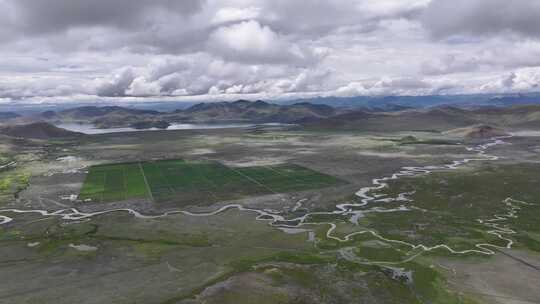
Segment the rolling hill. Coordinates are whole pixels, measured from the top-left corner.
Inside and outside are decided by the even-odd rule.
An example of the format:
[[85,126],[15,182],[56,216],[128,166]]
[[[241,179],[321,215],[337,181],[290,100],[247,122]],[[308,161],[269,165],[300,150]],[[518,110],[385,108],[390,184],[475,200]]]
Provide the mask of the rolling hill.
[[473,126],[488,125],[494,128],[491,132],[498,128],[503,129],[522,128],[540,128],[540,105],[519,105],[510,107],[482,107],[474,109],[464,109],[446,106],[424,109],[393,112],[379,112],[353,111],[327,118],[307,120],[302,123],[306,128],[314,129],[323,128],[351,130],[378,131],[416,131],[420,130],[443,131]]
[[330,106],[324,105],[316,105],[308,103],[299,103],[291,105],[280,105],[259,101],[252,102],[244,100],[240,100],[235,102],[203,103],[195,105],[185,110],[181,110],[174,112],[185,120],[197,122],[222,121],[241,121],[262,123],[267,122],[278,122],[289,123],[294,122],[308,118],[323,118],[332,116],[336,114],[336,110]]
[[425,110],[410,110],[390,113],[380,112],[354,111],[325,119],[317,119],[303,122],[303,125],[308,128],[324,128],[371,131],[402,131],[425,130],[443,131],[454,128],[468,126],[478,122],[466,111],[461,109],[450,107],[441,107]]
[[15,119],[20,117],[22,116],[18,114],[13,112],[0,112],[0,121],[10,120]]
[[40,114],[39,118],[51,122],[80,122],[91,123],[100,128],[123,127],[134,127],[142,129],[155,127],[160,128],[165,128],[172,123],[216,123],[231,122],[264,123],[274,122],[285,123],[292,123],[308,119],[314,119],[331,117],[339,113],[333,108],[326,105],[316,105],[308,103],[301,103],[290,105],[278,105],[258,100],[254,102],[243,100],[232,102],[199,103],[186,109],[179,109],[172,112],[161,112],[149,110],[140,110],[115,106],[105,107],[95,107],[91,106],[74,108],[57,112],[46,111]]
[[45,122],[36,122],[34,123],[15,125],[11,125],[0,127],[0,134],[1,134],[13,137],[37,139],[69,138],[76,137],[83,135],[84,134],[66,130]]
[[69,109],[56,112],[48,111],[41,113],[38,118],[52,123],[63,122],[71,122],[90,123],[99,128],[132,127],[139,129],[158,128],[165,129],[172,123],[293,123],[312,129],[331,129],[377,131],[411,131],[415,130],[444,131],[482,124],[504,128],[540,128],[540,105],[518,105],[506,107],[486,106],[465,109],[451,106],[444,106],[416,109],[411,109],[404,107],[395,107],[393,111],[375,108],[371,110],[365,109],[339,109],[323,104],[314,104],[305,102],[290,104],[280,104],[257,101],[238,100],[234,102],[201,103],[170,112],[162,112],[113,106],[102,107],[88,106]]
[[450,130],[445,132],[445,134],[458,137],[469,140],[481,140],[495,137],[504,136],[510,135],[501,128],[494,127],[487,125],[475,125],[473,126],[467,127]]

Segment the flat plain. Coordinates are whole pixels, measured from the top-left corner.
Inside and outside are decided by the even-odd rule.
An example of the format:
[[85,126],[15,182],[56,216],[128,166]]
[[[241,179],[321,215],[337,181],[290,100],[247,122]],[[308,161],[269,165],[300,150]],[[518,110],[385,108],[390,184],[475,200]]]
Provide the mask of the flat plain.
[[[490,141],[471,142],[442,133],[412,131],[406,132],[316,131],[285,128],[257,133],[244,129],[192,131],[157,131],[96,135],[74,140],[4,144],[1,153],[16,166],[0,171],[0,177],[12,186],[2,188],[1,221],[12,220],[0,226],[0,275],[12,278],[0,287],[0,302],[13,303],[220,303],[513,303],[540,302],[537,288],[540,242],[537,218],[540,203],[538,156],[540,137],[532,135],[505,138],[503,143],[485,148],[485,156],[468,149]],[[388,186],[364,192],[373,199],[364,204],[358,190],[374,186],[373,179],[391,176],[405,168],[428,168],[387,182]],[[476,159],[452,169],[444,166],[466,158]],[[35,210],[23,214],[8,210]]]

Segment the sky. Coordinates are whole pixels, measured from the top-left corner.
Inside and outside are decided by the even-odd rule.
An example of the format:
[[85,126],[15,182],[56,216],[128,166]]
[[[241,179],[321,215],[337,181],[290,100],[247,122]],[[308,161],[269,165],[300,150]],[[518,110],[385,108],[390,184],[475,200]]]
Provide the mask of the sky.
[[461,94],[537,92],[540,81],[540,1],[532,0],[166,0],[0,0],[0,102],[62,102],[188,100],[277,99],[328,96]]

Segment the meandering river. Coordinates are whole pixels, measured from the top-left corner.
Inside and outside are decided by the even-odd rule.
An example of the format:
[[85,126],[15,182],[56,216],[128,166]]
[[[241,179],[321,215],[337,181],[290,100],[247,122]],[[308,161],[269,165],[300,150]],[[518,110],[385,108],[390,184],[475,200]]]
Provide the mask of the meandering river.
[[[386,213],[391,212],[405,212],[416,208],[409,203],[414,202],[410,197],[414,192],[401,193],[396,197],[389,197],[380,191],[388,186],[388,181],[398,179],[405,176],[415,176],[441,170],[454,170],[470,162],[477,161],[497,161],[499,157],[487,154],[486,150],[497,145],[505,144],[504,139],[510,136],[496,138],[485,144],[465,148],[470,152],[474,152],[474,157],[454,161],[448,164],[417,167],[404,167],[399,171],[389,176],[372,179],[372,186],[363,187],[355,193],[361,202],[337,204],[335,210],[326,212],[311,212],[299,217],[288,219],[278,211],[274,211],[250,208],[237,204],[226,205],[214,211],[205,213],[195,213],[183,210],[170,211],[159,215],[146,215],[132,209],[114,209],[88,213],[80,211],[76,208],[71,208],[52,211],[44,210],[6,209],[0,210],[0,225],[5,225],[15,219],[5,214],[37,213],[44,217],[58,217],[68,221],[77,221],[109,213],[126,212],[137,218],[159,218],[176,214],[198,217],[214,216],[230,209],[236,209],[257,214],[256,220],[268,221],[273,227],[295,229],[301,228],[309,230],[309,226],[316,225],[325,225],[329,226],[325,237],[341,242],[350,241],[355,235],[369,234],[385,242],[408,246],[413,250],[419,250],[418,253],[400,262],[384,262],[370,261],[369,264],[397,264],[412,260],[423,252],[439,249],[445,249],[454,254],[476,253],[490,255],[495,253],[494,248],[511,248],[513,241],[505,236],[517,232],[499,223],[517,217],[517,212],[524,206],[533,204],[508,197],[503,202],[509,211],[505,214],[496,214],[490,219],[478,221],[486,226],[487,232],[506,242],[506,246],[484,243],[475,244],[475,249],[457,251],[445,244],[440,244],[433,246],[427,246],[423,244],[414,244],[398,240],[389,239],[372,230],[360,230],[341,237],[333,235],[337,227],[334,222],[323,222],[311,223],[305,221],[312,215],[335,215],[348,216],[353,224],[357,224],[357,219],[367,213],[374,212]],[[356,262],[359,262],[352,252],[346,248],[340,251],[343,258]],[[386,202],[404,202],[400,207],[389,209],[380,206]],[[357,210],[374,202],[378,202],[377,206],[369,209]],[[298,201],[297,207],[301,207],[302,201]]]

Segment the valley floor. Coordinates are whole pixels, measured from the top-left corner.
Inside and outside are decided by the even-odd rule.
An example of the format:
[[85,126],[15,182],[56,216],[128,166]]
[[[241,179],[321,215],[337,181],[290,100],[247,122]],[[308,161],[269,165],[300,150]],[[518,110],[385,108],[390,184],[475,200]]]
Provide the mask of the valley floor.
[[[137,132],[95,135],[72,141],[8,141],[0,146],[0,187],[0,277],[9,278],[0,288],[0,303],[425,303],[540,303],[540,226],[537,219],[540,215],[540,139],[534,132],[480,142],[465,142],[460,138],[433,132],[403,132],[383,133],[307,131],[283,128],[254,132],[245,129]],[[317,187],[286,187],[281,191],[266,191],[236,195],[228,191],[211,200],[168,199],[158,202],[147,194],[103,200],[87,200],[78,198],[91,166],[114,163],[153,162],[164,159],[182,159],[189,163],[216,163],[241,171],[251,168],[302,168],[341,182]]]

